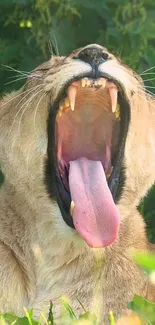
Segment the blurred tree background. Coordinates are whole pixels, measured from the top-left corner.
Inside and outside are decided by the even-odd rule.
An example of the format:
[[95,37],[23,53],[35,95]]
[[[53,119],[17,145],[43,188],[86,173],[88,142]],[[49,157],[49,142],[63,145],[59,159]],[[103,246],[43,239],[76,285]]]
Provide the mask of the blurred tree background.
[[[155,71],[154,67],[155,63],[155,0],[131,0],[127,1],[121,0],[0,0],[0,93],[2,94],[18,88],[25,82],[24,73],[30,71],[42,62],[49,59],[52,54],[58,54],[63,55],[68,53],[74,49],[90,43],[98,43],[106,47],[142,76],[145,83],[146,89],[149,93],[154,92],[155,86]],[[146,220],[148,227],[148,235],[150,240],[155,242],[155,187],[153,187],[148,195],[142,202],[139,208]],[[15,70],[22,70],[22,76],[17,72]],[[0,179],[2,183],[1,175]]]

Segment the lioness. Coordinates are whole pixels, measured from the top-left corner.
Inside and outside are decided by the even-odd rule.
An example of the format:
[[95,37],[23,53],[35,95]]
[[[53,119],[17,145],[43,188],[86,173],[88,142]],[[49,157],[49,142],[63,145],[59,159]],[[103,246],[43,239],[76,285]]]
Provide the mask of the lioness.
[[82,302],[86,309],[95,311],[99,324],[109,324],[109,311],[113,311],[116,320],[123,316],[128,315],[127,304],[136,293],[152,300],[155,299],[155,289],[149,285],[145,276],[132,261],[130,251],[137,249],[148,250],[149,246],[146,235],[144,222],[136,208],[140,200],[155,180],[155,100],[146,93],[141,78],[100,45],[92,44],[76,50],[66,57],[53,57],[30,73],[24,87],[18,91],[4,97],[0,104],[0,161],[5,180],[0,191],[0,312],[11,312],[22,315],[24,306],[28,308],[33,307],[36,318],[42,310],[48,310],[50,299],[56,303],[55,312],[59,325],[61,322],[58,309],[59,299],[62,295],[69,297],[75,311],[81,312],[76,296]]

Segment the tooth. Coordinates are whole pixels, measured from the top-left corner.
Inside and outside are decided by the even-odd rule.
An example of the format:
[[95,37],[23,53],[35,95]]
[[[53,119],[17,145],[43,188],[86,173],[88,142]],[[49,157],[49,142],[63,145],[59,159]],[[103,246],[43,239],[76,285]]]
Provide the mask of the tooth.
[[106,175],[107,179],[109,179],[112,173],[113,169],[113,167],[111,166],[108,171]]
[[60,111],[59,110],[57,115],[60,117],[62,116],[62,112]]
[[120,119],[120,105],[118,103],[116,107],[116,112],[115,113],[116,119]]
[[120,112],[120,105],[118,103],[116,107],[116,112]]
[[95,86],[98,86],[98,82],[97,79],[94,83]]
[[62,111],[64,107],[62,104],[60,105],[59,106],[59,110]]
[[70,106],[70,103],[69,98],[66,98],[65,101],[65,106],[68,107]]
[[67,91],[70,104],[71,110],[74,111],[75,106],[75,102],[77,90],[77,88],[78,87],[74,86],[71,85],[68,89]]
[[98,81],[98,85],[103,86],[101,87],[105,88],[107,80],[104,78],[100,78]]
[[110,87],[108,88],[111,100],[112,112],[115,113],[116,112],[117,98],[117,88],[113,87]]
[[87,82],[87,86],[88,88],[91,84],[91,82],[88,78]]
[[108,80],[104,78],[100,78],[102,79],[102,87],[105,88],[107,81]]
[[85,78],[81,79],[82,88],[83,87],[85,87],[87,83],[87,79]]
[[118,111],[117,110],[115,114],[116,118],[116,119],[120,119],[120,112]]
[[101,77],[98,81],[98,85],[101,86],[102,86],[102,81]]
[[75,206],[74,201],[71,201],[70,209],[70,213],[73,218],[73,213]]

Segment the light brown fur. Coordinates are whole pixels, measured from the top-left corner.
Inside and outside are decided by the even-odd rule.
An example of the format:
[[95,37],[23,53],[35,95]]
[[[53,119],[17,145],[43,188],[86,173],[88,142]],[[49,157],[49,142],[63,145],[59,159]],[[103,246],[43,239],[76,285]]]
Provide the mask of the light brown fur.
[[101,69],[124,83],[126,95],[131,104],[131,121],[125,147],[125,155],[126,181],[122,195],[118,205],[121,217],[121,224],[118,239],[113,245],[104,249],[91,249],[81,240],[77,234],[64,223],[57,204],[49,198],[44,182],[44,166],[46,158],[47,144],[46,123],[48,115],[48,103],[54,101],[59,91],[60,86],[74,73],[87,70],[86,64],[75,62],[69,57],[65,60],[61,57],[54,57],[34,71],[42,77],[30,78],[22,89],[4,97],[0,103],[0,163],[5,177],[5,181],[0,190],[0,286],[1,290],[0,303],[1,312],[11,312],[23,314],[23,307],[33,307],[36,318],[44,308],[48,310],[50,299],[57,303],[61,295],[69,297],[74,308],[79,312],[81,311],[76,298],[77,296],[86,308],[93,307],[99,318],[101,324],[108,324],[108,314],[111,309],[116,318],[127,315],[126,302],[132,300],[134,294],[142,295],[155,301],[155,290],[151,285],[149,291],[147,280],[144,275],[131,260],[128,253],[133,249],[144,250],[149,249],[145,231],[145,224],[136,207],[155,180],[155,99],[147,95],[141,82],[135,76],[133,72],[114,59],[105,63]]

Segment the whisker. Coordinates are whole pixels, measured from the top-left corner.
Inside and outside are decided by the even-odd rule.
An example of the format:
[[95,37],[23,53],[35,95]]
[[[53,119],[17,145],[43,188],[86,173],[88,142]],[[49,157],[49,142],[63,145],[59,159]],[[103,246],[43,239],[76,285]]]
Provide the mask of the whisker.
[[40,103],[43,98],[46,94],[47,93],[43,93],[43,94],[40,99],[39,99],[36,107],[34,113],[33,125],[34,127],[34,132],[36,132],[36,129],[35,124],[37,111]]
[[150,97],[154,97],[155,95],[155,94],[150,91],[149,90],[144,88],[145,87],[139,87],[144,93],[148,93],[146,94],[150,96]]
[[143,73],[144,73],[151,70],[155,68],[155,66],[152,67],[147,69],[142,72]]
[[53,38],[55,39],[51,39],[52,44],[54,48],[56,55],[58,55],[59,57],[60,53],[59,55],[58,45],[54,32],[53,34]]
[[[16,136],[19,136],[20,132],[20,127],[22,118],[28,106],[32,101],[42,90],[42,89],[40,90],[39,88],[39,91],[32,95],[22,106],[18,112],[18,115],[23,107],[24,107],[23,111],[22,112],[19,120],[18,127],[17,131]],[[14,141],[12,143],[12,147],[13,149],[16,140],[15,138]],[[23,106],[26,105],[25,107]]]
[[21,71],[14,68],[10,66],[2,64],[2,66],[6,68],[10,71],[13,71],[23,75],[26,75],[30,73],[31,71],[30,72],[26,71],[22,71],[21,69]]
[[[13,100],[14,100],[21,96],[22,93],[22,95],[29,92],[31,90],[29,89],[27,90],[26,90],[21,93],[21,92],[14,97],[9,100],[8,100],[4,103],[1,105],[0,106],[1,107],[5,106],[6,105]],[[34,89],[38,86],[34,86],[33,88],[30,89]]]
[[150,78],[152,79],[147,79],[143,80],[144,82],[148,81],[152,81],[155,80],[155,78]]
[[[39,99],[35,109],[33,121],[34,128],[34,132],[36,132],[36,127],[35,125],[37,112],[39,105],[41,101],[44,97],[46,94],[47,93],[43,93],[43,94],[40,99]],[[30,145],[29,153],[26,158],[27,171],[27,175],[29,179],[29,163],[31,150],[31,146]]]
[[16,79],[8,82],[4,84],[6,85],[16,82],[17,82],[21,80],[27,79],[28,77],[33,79],[37,79],[43,77],[41,75],[37,74],[29,74],[31,75],[21,76],[22,77],[16,76]]
[[53,57],[54,55],[52,45],[50,38],[48,42],[48,47],[50,52]]
[[24,80],[28,77],[26,76],[27,77],[23,77],[25,76],[18,78],[14,80],[8,82],[3,85],[8,85],[19,81]]
[[147,73],[143,73],[139,74],[140,76],[144,75],[144,76],[152,74],[155,75],[155,72],[149,72]]
[[29,100],[25,103],[26,105],[22,112],[22,114],[21,114],[18,126],[18,131],[17,131],[19,134],[20,130],[20,126],[22,118],[28,106],[37,95],[43,91],[42,89],[40,90],[39,88],[39,91],[32,95]]
[[[17,105],[16,104],[16,109],[20,104],[24,99],[25,99],[27,95],[31,94],[34,90],[36,90],[43,85],[38,85],[34,87],[28,90],[29,91],[25,94],[24,94],[25,96],[21,98],[21,99]],[[20,108],[15,115],[14,119],[10,128],[10,130],[8,136],[9,137],[13,126],[15,122],[18,115],[22,109],[25,104],[25,102]],[[21,93],[20,94],[21,96]]]

